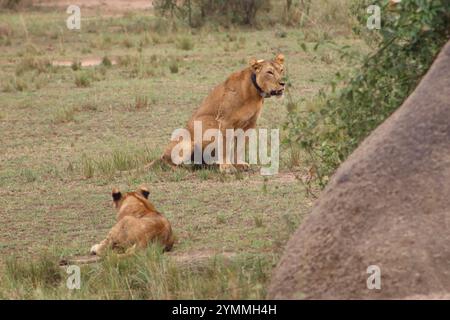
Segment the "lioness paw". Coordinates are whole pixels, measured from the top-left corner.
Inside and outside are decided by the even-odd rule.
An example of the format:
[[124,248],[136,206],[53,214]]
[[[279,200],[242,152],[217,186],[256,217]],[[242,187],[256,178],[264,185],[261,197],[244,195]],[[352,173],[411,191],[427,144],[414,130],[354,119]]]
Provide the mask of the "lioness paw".
[[223,173],[233,173],[237,172],[236,168],[233,165],[229,164],[221,164],[219,168],[220,172]]
[[244,171],[249,171],[250,169],[250,165],[247,163],[241,163],[239,164],[235,164],[234,166],[237,170]]
[[92,246],[90,250],[90,254],[93,255],[97,255],[98,250],[99,248],[99,244],[96,244]]

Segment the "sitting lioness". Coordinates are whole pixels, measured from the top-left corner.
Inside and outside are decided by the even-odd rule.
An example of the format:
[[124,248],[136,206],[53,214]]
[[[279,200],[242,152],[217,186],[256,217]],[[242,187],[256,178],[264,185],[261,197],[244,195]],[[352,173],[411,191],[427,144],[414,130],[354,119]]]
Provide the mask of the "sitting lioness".
[[[282,96],[284,91],[285,85],[282,79],[284,68],[284,56],[279,54],[272,60],[259,60],[251,59],[250,66],[242,70],[231,74],[225,82],[215,87],[192,116],[187,125],[187,129],[192,137],[191,141],[182,141],[182,143],[187,143],[186,150],[192,151],[187,157],[191,158],[194,150],[203,150],[212,141],[203,141],[202,146],[194,144],[194,121],[201,121],[202,127],[202,133],[209,129],[215,129],[220,131],[224,140],[223,146],[227,145],[226,139],[226,129],[242,129],[245,131],[255,128],[263,106],[264,98],[268,98],[272,96]],[[237,169],[247,169],[249,164],[230,164],[224,159],[219,164],[221,172],[231,172]],[[181,141],[172,141],[167,147],[161,158],[163,161],[173,166],[175,165],[172,159],[172,150]],[[224,158],[227,153],[223,152]]]
[[114,206],[117,210],[117,222],[112,228],[105,239],[91,248],[90,253],[93,255],[102,255],[109,249],[118,249],[127,253],[131,253],[137,248],[146,248],[149,242],[155,241],[163,245],[166,251],[171,250],[174,240],[170,223],[162,214],[158,212],[148,200],[149,192],[147,188],[141,187],[135,192],[130,192],[123,194],[117,189],[113,189],[112,195]]

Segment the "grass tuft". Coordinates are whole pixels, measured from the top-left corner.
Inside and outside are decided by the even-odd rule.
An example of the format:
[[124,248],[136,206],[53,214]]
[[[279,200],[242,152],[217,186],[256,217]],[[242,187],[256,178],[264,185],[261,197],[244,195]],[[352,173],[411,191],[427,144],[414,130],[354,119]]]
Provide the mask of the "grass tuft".
[[191,37],[187,36],[182,36],[184,37],[180,37],[176,43],[176,47],[181,50],[188,51],[193,49],[194,47],[194,43]]
[[82,68],[81,63],[79,60],[74,60],[76,61],[73,61],[71,65],[71,69],[74,71],[77,71],[81,69]]
[[49,60],[43,58],[39,58],[32,56],[27,56],[23,58],[16,64],[16,70],[15,72],[16,76],[20,76],[29,71],[31,71],[35,70],[39,73],[43,73],[48,72],[49,69],[51,65],[49,61]]
[[85,88],[90,86],[91,84],[92,79],[88,73],[84,72],[80,73],[75,75],[75,83],[76,87],[81,88]]
[[63,279],[61,270],[60,269],[55,262],[55,258],[45,253],[44,255],[40,256],[38,260],[31,263],[28,261],[21,261],[15,257],[7,258],[6,262],[4,278],[11,287],[16,288],[24,288],[27,293],[32,295],[34,290],[45,289],[57,286],[59,282]]
[[172,60],[169,64],[169,69],[172,74],[175,74],[179,72],[179,68],[178,63],[176,60]]
[[77,109],[73,107],[61,107],[56,110],[53,115],[52,122],[55,124],[67,123],[70,122],[75,121],[75,114],[77,111]]
[[106,56],[105,55],[102,59],[102,65],[106,67],[111,67],[112,65],[112,63],[110,59]]
[[20,174],[23,178],[26,181],[24,182],[30,183],[35,182],[38,178],[38,176],[33,170],[28,168],[23,168],[25,169],[22,169]]
[[146,96],[139,95],[135,97],[134,104],[130,105],[130,108],[128,109],[140,110],[144,110],[149,108],[151,104],[149,98]]
[[84,178],[88,179],[93,177],[95,172],[94,163],[94,161],[86,156],[86,154],[83,154],[81,160],[81,166],[82,174]]

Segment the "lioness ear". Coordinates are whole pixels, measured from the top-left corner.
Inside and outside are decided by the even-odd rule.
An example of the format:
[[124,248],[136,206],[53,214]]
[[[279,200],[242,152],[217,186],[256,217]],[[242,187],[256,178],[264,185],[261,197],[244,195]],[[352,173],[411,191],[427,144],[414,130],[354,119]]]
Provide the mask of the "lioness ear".
[[276,62],[281,65],[283,65],[285,60],[285,56],[283,54],[279,53],[275,58],[275,62]]
[[115,202],[119,201],[122,197],[122,195],[120,191],[116,188],[115,187],[112,191],[112,197],[114,201]]
[[144,198],[148,199],[148,197],[150,193],[147,187],[143,186],[139,188],[139,193],[141,193],[141,194]]
[[249,62],[249,64],[253,71],[255,72],[259,71],[262,65],[262,62],[265,60],[257,60],[254,58],[252,58]]

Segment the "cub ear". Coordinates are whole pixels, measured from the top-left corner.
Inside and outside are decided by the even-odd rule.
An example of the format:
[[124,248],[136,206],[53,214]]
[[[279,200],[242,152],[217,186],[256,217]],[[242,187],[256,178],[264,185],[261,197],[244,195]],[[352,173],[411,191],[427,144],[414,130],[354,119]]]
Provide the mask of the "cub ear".
[[122,195],[120,191],[118,190],[120,189],[114,188],[112,191],[112,197],[114,201],[115,202],[119,201],[122,197]]
[[283,54],[279,53],[280,54],[276,54],[278,55],[276,56],[274,61],[281,65],[283,65],[285,60],[285,56]]
[[143,186],[141,187],[140,187],[138,191],[139,191],[139,192],[144,198],[148,199],[150,193],[147,187]]
[[259,71],[262,65],[262,62],[264,62],[264,60],[257,60],[254,58],[252,58],[249,62],[249,64],[253,71],[255,72]]

